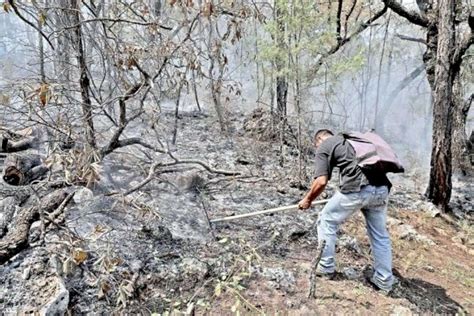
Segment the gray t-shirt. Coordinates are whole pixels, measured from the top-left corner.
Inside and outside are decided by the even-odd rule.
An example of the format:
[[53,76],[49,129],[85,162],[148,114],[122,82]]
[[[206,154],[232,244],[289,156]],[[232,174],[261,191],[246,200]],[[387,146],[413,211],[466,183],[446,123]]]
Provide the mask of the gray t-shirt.
[[339,185],[341,193],[359,192],[362,186],[370,184],[376,186],[386,186],[391,187],[391,184],[385,174],[371,172],[361,169],[358,165],[355,156],[355,152],[353,148],[345,138],[340,135],[335,135],[323,141],[316,151],[315,164],[315,178],[326,175],[330,180],[334,167],[338,167],[339,171],[340,181]]

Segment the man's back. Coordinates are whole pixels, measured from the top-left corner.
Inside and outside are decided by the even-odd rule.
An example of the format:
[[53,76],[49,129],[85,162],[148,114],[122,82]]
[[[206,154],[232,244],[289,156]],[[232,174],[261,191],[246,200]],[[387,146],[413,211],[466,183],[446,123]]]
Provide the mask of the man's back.
[[391,186],[390,182],[384,173],[372,172],[360,168],[357,163],[354,149],[346,139],[341,135],[337,135],[328,138],[319,146],[316,152],[316,169],[315,178],[324,175],[331,179],[331,174],[335,166],[339,168],[340,180],[340,189],[342,193],[359,192],[362,186],[370,184],[376,186]]

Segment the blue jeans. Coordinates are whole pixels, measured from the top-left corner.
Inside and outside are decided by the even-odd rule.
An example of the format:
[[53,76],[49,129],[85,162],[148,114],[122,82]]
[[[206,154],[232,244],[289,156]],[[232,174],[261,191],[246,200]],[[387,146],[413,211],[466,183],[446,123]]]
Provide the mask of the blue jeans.
[[345,194],[338,192],[330,199],[323,209],[319,217],[317,228],[319,242],[326,241],[326,245],[324,250],[317,270],[323,273],[333,273],[335,270],[335,261],[334,257],[338,226],[356,211],[362,210],[364,216],[366,221],[367,232],[370,239],[372,249],[374,264],[374,274],[371,280],[380,288],[386,290],[390,290],[393,283],[391,241],[386,227],[388,195],[388,188],[384,186],[375,187],[375,186],[368,185],[361,188],[360,192],[351,193]]

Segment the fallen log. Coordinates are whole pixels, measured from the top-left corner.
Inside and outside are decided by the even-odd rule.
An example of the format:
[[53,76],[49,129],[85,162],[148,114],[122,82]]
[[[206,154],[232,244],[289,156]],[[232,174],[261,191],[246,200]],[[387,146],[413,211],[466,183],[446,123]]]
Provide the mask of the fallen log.
[[6,157],[4,164],[4,169],[3,180],[8,184],[17,186],[29,184],[35,180],[39,179],[46,174],[49,169],[46,166],[42,164],[41,157],[38,155],[33,154],[23,155],[13,154]]
[[63,190],[59,190],[53,192],[42,199],[38,205],[30,208],[22,208],[15,217],[10,227],[12,227],[0,241],[0,264],[3,264],[28,246],[28,237],[31,224],[35,221],[39,219],[39,213],[41,209],[44,213],[49,213],[57,209],[68,196],[67,192]]
[[27,129],[21,131],[15,132],[5,129],[1,129],[2,132],[1,137],[1,142],[0,153],[10,153],[22,151],[32,148],[36,146],[38,142],[37,140],[37,136],[31,128]]
[[0,201],[0,238],[5,234],[8,224],[12,222],[11,221],[13,217],[17,207],[16,200],[14,197],[8,197]]

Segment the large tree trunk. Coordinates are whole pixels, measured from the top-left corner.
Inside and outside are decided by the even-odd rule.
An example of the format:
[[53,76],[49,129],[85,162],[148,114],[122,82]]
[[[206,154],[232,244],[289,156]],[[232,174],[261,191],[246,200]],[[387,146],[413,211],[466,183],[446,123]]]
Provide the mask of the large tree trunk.
[[[452,88],[456,72],[451,62],[453,54],[453,50],[455,38],[455,27],[454,23],[455,9],[455,4],[454,0],[440,0],[438,4],[439,15],[438,34],[438,42],[437,44],[434,86],[433,120],[433,131],[431,161],[430,179],[427,191],[427,197],[444,211],[448,210],[448,205],[451,195],[452,183],[451,179],[452,169],[451,136],[452,132],[454,107]],[[429,72],[431,65],[427,65],[427,72]]]

